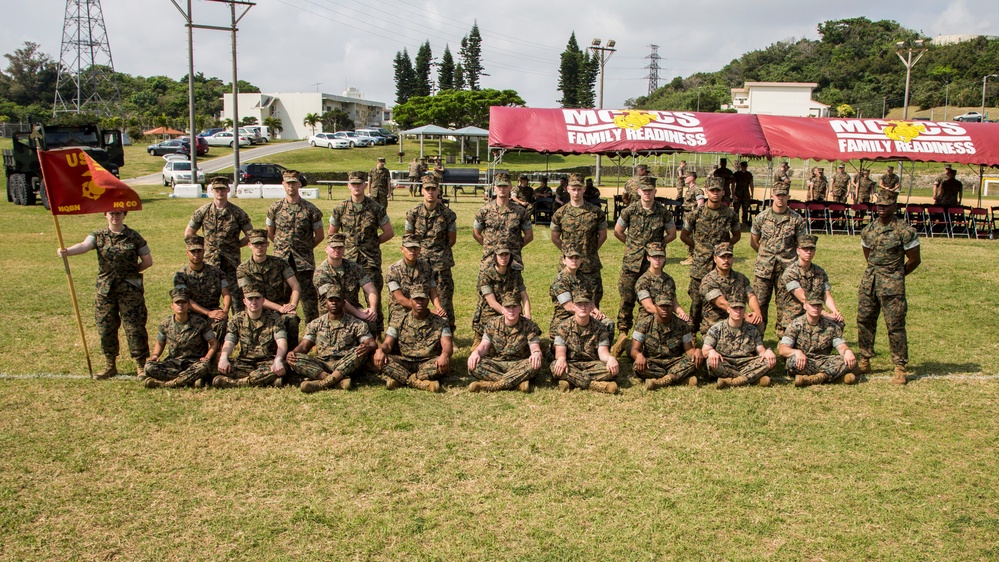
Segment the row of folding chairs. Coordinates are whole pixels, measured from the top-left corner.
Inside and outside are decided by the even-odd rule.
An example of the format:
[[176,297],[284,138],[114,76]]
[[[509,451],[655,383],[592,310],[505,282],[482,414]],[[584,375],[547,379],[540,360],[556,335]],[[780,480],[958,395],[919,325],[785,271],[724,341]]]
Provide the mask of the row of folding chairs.
[[[931,237],[994,239],[999,233],[999,205],[988,209],[981,207],[946,207],[934,205],[909,204],[898,208],[898,217],[906,221],[915,228],[918,234]],[[815,201],[804,202],[791,200],[789,207],[797,211],[805,218],[808,233],[843,234],[853,235],[860,232],[875,216],[873,204],[845,204]]]

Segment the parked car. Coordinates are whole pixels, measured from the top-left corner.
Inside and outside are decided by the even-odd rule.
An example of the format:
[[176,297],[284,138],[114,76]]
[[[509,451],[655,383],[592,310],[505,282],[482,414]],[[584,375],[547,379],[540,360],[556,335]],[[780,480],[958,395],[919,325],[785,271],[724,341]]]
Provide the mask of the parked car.
[[334,133],[334,137],[347,139],[350,143],[351,148],[356,146],[365,147],[373,146],[373,140],[366,137],[360,137],[352,131],[342,131]]
[[260,144],[266,142],[263,138],[258,131],[253,131],[246,127],[239,127],[239,135],[248,138],[253,145]]
[[199,132],[197,136],[204,138],[214,135],[214,134],[225,130],[224,128],[217,127],[215,128],[209,128]]
[[376,134],[373,135],[363,130],[355,130],[354,133],[357,137],[364,139],[368,139],[375,145],[385,145],[385,138],[380,135]]
[[344,149],[348,149],[352,146],[350,142],[347,138],[336,137],[334,133],[319,133],[309,138],[309,142],[312,147],[318,147]]
[[[240,183],[249,184],[282,184],[283,172],[288,169],[278,164],[260,163],[254,163],[240,164]],[[300,173],[301,184],[302,188],[308,185],[308,179],[306,175]]]
[[397,144],[399,139],[398,135],[395,134],[383,127],[374,127],[370,130],[376,131],[387,139],[387,144]]
[[[179,139],[170,139],[147,147],[147,153],[154,156],[159,156],[181,152],[184,148],[184,143]],[[189,154],[189,146],[187,151]]]
[[[211,146],[226,146],[233,147],[236,142],[234,134],[230,131],[221,131],[205,138],[206,142]],[[241,135],[238,139],[239,146],[247,146],[251,144],[251,140],[246,137]]]
[[176,158],[170,158],[166,162],[162,171],[162,180],[164,186],[171,185],[196,183],[205,184],[205,175],[203,170],[199,167],[197,174],[197,182],[192,181],[191,164],[190,160],[184,160]]
[[[205,138],[201,137],[196,137],[197,156],[201,156],[207,154],[209,151],[209,146]],[[184,137],[179,139],[183,145],[182,150],[178,152],[190,156],[190,150],[189,146],[190,142],[189,137]]]
[[[375,138],[384,140],[380,144],[395,144],[399,141],[396,135],[389,133],[384,128],[366,128],[364,129],[358,129],[354,132]],[[386,131],[386,133],[382,133],[382,131]]]
[[982,114],[976,111],[972,111],[967,113],[960,115],[954,118],[954,121],[963,122],[982,122],[983,118]]
[[268,143],[270,139],[270,132],[269,127],[257,125],[243,127],[248,131],[256,137],[260,139],[264,143]]

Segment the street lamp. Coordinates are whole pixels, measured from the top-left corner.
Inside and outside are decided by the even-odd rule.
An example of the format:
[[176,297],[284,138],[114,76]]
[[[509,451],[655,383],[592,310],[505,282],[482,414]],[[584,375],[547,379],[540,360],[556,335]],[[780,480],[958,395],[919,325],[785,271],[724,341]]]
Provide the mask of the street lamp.
[[[599,86],[598,109],[603,109],[603,104],[605,65],[615,51],[616,41],[612,39],[607,41],[606,46],[601,46],[601,39],[594,38],[589,49],[597,58],[599,65]],[[598,187],[601,183],[601,155],[598,154],[596,159],[595,182]]]
[[983,76],[982,99],[982,105],[980,114],[981,116],[981,122],[985,122],[985,103],[986,91],[987,79],[990,77],[999,77],[999,75],[995,74],[992,74]]
[[[900,41],[896,43],[896,53],[907,69],[904,100],[903,119],[908,119],[908,114],[909,98],[911,74],[912,67],[916,64],[927,49],[923,45],[923,40],[913,40],[911,45],[904,41]],[[913,53],[917,54],[913,61]],[[907,52],[907,56],[902,55]]]

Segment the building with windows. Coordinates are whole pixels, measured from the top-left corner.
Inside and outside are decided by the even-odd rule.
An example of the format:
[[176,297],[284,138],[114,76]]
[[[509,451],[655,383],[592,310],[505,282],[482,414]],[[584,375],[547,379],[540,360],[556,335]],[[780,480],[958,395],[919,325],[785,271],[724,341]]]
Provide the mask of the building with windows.
[[812,100],[812,90],[817,87],[817,83],[771,82],[746,82],[743,88],[731,88],[732,101],[730,105],[722,106],[722,109],[735,109],[737,113],[809,117],[829,117],[829,106]]
[[[358,128],[382,126],[387,112],[385,103],[363,99],[363,93],[355,88],[348,88],[343,95],[337,95],[317,92],[301,93],[240,93],[238,99],[238,119],[233,114],[233,94],[224,94],[223,99],[223,109],[220,119],[232,119],[235,123],[246,117],[255,117],[260,125],[269,117],[276,117],[281,119],[283,129],[279,136],[283,139],[304,139],[313,134],[312,127],[303,124],[306,116],[313,113],[319,115],[337,109],[344,111]],[[323,132],[322,124],[316,124],[315,132]]]

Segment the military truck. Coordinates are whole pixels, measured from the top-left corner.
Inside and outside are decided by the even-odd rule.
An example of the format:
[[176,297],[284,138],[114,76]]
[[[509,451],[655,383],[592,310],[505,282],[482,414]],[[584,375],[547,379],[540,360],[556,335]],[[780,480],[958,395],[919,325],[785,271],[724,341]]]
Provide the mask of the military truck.
[[94,125],[73,126],[61,125],[46,126],[34,124],[29,133],[14,133],[13,138],[13,148],[1,151],[7,183],[7,200],[18,205],[35,205],[39,199],[47,210],[49,206],[43,183],[36,149],[50,150],[58,148],[79,147],[100,165],[116,176],[119,176],[119,168],[124,165],[124,153],[121,130],[102,130]]

